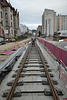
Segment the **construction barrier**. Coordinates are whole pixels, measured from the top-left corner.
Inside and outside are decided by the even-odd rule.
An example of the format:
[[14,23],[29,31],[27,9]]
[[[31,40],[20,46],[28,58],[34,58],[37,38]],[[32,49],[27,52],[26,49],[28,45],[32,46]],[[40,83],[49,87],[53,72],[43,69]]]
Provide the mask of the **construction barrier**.
[[[61,79],[65,87],[67,88],[67,74],[65,73],[67,73],[65,69],[66,67],[66,65],[61,61],[63,60],[60,60],[59,69],[59,79]],[[64,67],[63,68],[63,66],[64,66]]]
[[63,63],[67,66],[66,63],[67,65],[67,51],[64,50],[60,48],[49,42],[47,42],[47,41],[40,38],[36,37],[40,43],[42,43],[52,54],[56,57],[59,62],[60,62],[61,59]]

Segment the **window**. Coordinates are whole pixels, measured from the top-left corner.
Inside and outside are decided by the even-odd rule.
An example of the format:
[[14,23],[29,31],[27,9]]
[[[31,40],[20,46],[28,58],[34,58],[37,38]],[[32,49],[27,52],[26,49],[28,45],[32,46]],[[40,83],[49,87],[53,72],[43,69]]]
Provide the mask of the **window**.
[[6,12],[5,14],[5,18],[8,18],[8,14]]
[[8,26],[8,21],[6,21],[6,26]]
[[6,6],[5,11],[7,11],[7,7]]
[[12,21],[11,23],[11,28],[12,26]]
[[11,13],[11,8],[10,11]]
[[1,13],[1,18],[3,18],[2,11]]
[[1,5],[1,9],[2,11],[2,7]]
[[1,33],[1,26],[0,28],[0,35]]
[[12,13],[12,9],[10,9],[11,14]]
[[11,21],[12,19],[12,14],[11,16]]
[[3,20],[1,20],[1,23],[3,27]]

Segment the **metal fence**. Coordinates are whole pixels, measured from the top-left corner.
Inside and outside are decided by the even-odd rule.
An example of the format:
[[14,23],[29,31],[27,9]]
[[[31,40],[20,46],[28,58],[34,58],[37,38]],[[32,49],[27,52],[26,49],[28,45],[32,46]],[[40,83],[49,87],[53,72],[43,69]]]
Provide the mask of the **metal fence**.
[[66,66],[67,66],[67,51],[65,51],[62,49],[58,47],[51,43],[47,42],[47,41],[40,38],[37,38],[39,41],[40,42],[45,46],[46,46],[49,51],[56,57],[59,62],[60,62],[61,59]]

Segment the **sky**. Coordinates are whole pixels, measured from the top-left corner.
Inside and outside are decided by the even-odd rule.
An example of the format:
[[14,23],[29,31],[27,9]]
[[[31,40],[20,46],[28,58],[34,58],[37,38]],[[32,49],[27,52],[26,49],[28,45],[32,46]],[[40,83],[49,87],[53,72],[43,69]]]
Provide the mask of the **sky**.
[[10,1],[11,5],[16,9],[18,10],[20,17],[20,24],[24,24],[24,25],[28,26],[29,29],[36,29],[38,25],[41,25],[42,23],[42,15],[44,11],[44,9],[51,9],[55,11],[57,13],[55,14],[67,15],[67,0],[8,0],[6,1]]

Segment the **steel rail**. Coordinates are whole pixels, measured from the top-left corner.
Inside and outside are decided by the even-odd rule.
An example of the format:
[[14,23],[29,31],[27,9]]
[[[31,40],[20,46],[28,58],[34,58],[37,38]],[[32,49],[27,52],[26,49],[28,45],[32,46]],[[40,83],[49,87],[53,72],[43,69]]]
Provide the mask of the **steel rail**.
[[24,66],[27,56],[28,55],[31,44],[30,44],[26,53],[23,61],[21,66],[20,67],[20,68],[17,73],[12,85],[7,96],[6,100],[11,100],[12,98],[17,85],[17,83],[19,79],[19,77]]
[[47,79],[49,83],[50,89],[52,93],[54,100],[60,100],[56,90],[52,80],[49,73],[46,65],[44,61],[43,57],[41,53],[41,51],[38,45],[36,43],[37,48],[38,46],[38,51],[40,55],[44,68],[45,72],[47,76]]
[[[18,79],[19,81],[19,77],[20,75],[26,60],[27,56],[28,55],[31,44],[30,44],[27,51],[25,55],[25,57],[23,61],[21,66],[20,67],[20,68],[17,73],[12,85],[10,90],[9,91],[8,95],[7,96],[6,100],[11,100],[12,98],[17,85]],[[50,87],[50,89],[52,93],[54,100],[60,100],[56,90],[54,86],[53,82],[49,74],[47,67],[45,63],[42,55],[39,47],[37,45],[38,51],[39,53],[44,67],[45,72],[47,76],[47,79],[49,83]]]

